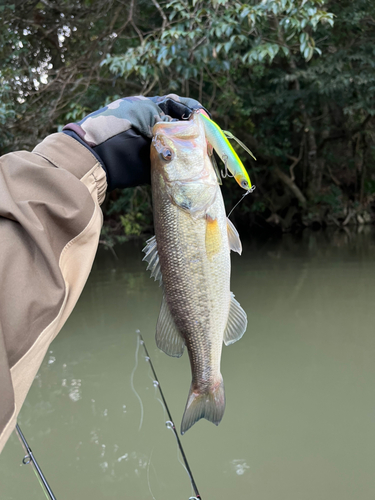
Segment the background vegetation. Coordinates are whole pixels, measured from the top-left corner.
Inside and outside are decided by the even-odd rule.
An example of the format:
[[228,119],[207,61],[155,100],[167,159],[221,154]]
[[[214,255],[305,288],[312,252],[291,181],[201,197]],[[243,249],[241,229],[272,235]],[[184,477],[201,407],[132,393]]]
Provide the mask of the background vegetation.
[[[251,148],[257,158],[256,162],[247,156],[246,164],[257,190],[243,201],[233,214],[237,224],[251,229],[276,227],[283,231],[300,229],[308,225],[363,223],[372,221],[375,207],[375,132],[374,128],[375,50],[375,2],[368,0],[270,0],[243,2],[235,0],[128,0],[31,0],[10,2],[0,7],[2,21],[0,31],[0,153],[22,148],[30,149],[48,134],[117,98],[128,95],[161,95],[172,92],[198,99],[210,110],[215,120],[224,128],[230,130]],[[104,205],[105,221],[102,240],[111,246],[115,240],[152,231],[150,189],[143,187],[111,193]],[[228,179],[223,187],[226,204],[230,207],[242,196],[236,184]]]

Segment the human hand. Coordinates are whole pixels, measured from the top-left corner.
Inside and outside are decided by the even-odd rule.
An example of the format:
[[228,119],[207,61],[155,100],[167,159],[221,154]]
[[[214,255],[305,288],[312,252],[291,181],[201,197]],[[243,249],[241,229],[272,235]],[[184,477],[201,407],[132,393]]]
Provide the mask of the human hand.
[[162,97],[157,96],[149,98],[142,96],[129,97],[117,100],[102,108],[90,114],[77,123],[71,123],[65,126],[63,131],[91,148],[101,161],[107,175],[108,190],[150,183],[150,147],[153,126],[160,121],[167,121],[188,119],[193,111],[199,109],[204,109],[200,103],[193,99],[180,97],[175,94],[170,94]]

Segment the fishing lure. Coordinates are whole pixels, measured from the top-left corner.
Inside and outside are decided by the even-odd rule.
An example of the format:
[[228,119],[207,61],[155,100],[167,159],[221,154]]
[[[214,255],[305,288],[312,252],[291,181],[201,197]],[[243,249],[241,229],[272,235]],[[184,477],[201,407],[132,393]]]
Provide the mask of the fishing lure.
[[[255,159],[254,155],[251,152],[242,142],[229,132],[222,130],[216,123],[203,113],[197,113],[203,124],[207,141],[208,141],[224,163],[227,170],[229,170],[239,185],[247,191],[253,191],[255,187],[251,183],[250,178],[243,164],[235,151],[229,142],[228,138],[236,140],[241,147],[246,151]],[[226,176],[227,172],[223,175]]]

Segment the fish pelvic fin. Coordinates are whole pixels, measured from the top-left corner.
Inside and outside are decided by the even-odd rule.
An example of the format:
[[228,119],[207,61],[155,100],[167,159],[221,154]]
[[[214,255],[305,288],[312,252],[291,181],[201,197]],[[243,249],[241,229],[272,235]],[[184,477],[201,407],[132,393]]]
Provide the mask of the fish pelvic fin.
[[221,375],[217,384],[208,388],[207,391],[203,392],[194,391],[193,386],[191,386],[186,406],[181,425],[181,433],[182,435],[200,419],[204,418],[216,425],[218,425],[222,419],[225,408],[225,396],[223,379]]
[[170,356],[177,357],[182,356],[184,350],[185,342],[178,330],[172,316],[166,300],[165,295],[163,295],[163,298],[156,329],[156,341],[157,347]]

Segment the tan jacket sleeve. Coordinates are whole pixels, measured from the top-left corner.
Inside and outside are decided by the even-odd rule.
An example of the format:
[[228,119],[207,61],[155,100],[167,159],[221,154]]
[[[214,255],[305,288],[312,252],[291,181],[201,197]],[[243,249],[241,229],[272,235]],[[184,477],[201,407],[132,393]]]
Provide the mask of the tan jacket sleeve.
[[102,222],[102,214],[100,206],[104,199],[107,185],[105,172],[90,151],[74,139],[63,133],[50,135],[31,152],[16,152],[3,156],[0,160],[0,397],[0,452],[14,428],[18,414],[49,345],[61,329],[76,303],[90,272],[97,248]]

